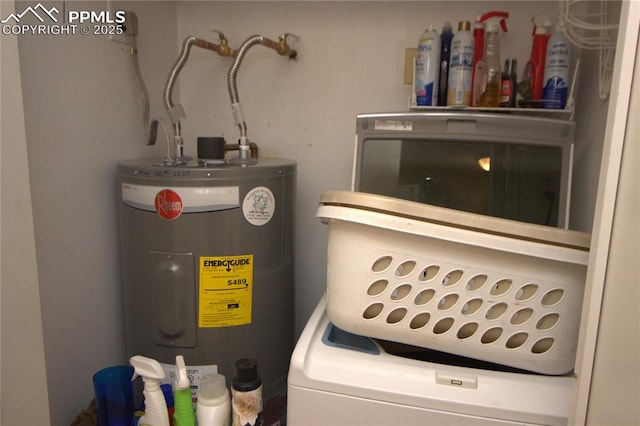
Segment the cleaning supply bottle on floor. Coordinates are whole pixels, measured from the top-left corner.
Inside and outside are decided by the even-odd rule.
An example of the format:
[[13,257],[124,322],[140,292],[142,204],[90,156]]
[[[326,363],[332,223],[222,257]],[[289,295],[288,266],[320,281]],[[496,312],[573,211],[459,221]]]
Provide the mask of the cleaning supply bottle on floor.
[[542,94],[547,46],[550,37],[551,23],[549,19],[545,14],[532,18],[533,26],[533,38],[531,54],[530,58],[525,67],[523,75],[523,80],[530,81],[531,95],[530,103],[534,106],[541,106]]
[[479,106],[481,97],[486,85],[486,71],[484,61],[484,26],[481,21],[482,15],[478,15],[474,23],[473,29],[474,47],[472,77],[472,85],[471,106]]
[[458,24],[458,31],[453,38],[451,45],[451,66],[449,74],[447,105],[452,106],[471,106],[471,100],[473,63],[474,40],[470,30],[470,21],[460,21]]
[[436,106],[438,103],[438,92],[440,61],[440,37],[433,27],[429,26],[420,37],[418,45],[415,66],[414,86],[417,106]]
[[447,101],[448,79],[451,66],[451,48],[452,40],[454,37],[453,30],[450,22],[445,22],[440,38],[441,45],[440,58],[439,83],[438,94],[438,106],[447,106]]
[[546,55],[542,97],[543,97],[543,108],[556,109],[564,109],[566,105],[567,101],[570,83],[571,45],[565,34],[562,26],[558,25],[555,32],[550,38],[547,45],[547,51]]
[[200,379],[197,404],[197,418],[198,426],[229,426],[230,422],[231,404],[229,394],[226,385],[226,380],[224,376],[220,374],[209,374]]
[[485,88],[481,96],[480,107],[499,107],[501,99],[501,81],[502,72],[500,58],[500,45],[499,41],[500,31],[507,33],[506,20],[509,16],[509,12],[493,11],[482,15],[481,21],[485,26],[485,43],[484,60],[486,68],[486,83]]
[[195,426],[195,414],[193,408],[189,376],[188,378],[185,362],[182,355],[178,355],[176,358],[176,379],[174,385],[174,407],[173,422],[174,426]]
[[144,386],[143,392],[145,403],[145,414],[139,419],[139,426],[149,425],[150,426],[169,426],[170,423],[165,399],[160,387],[160,380],[164,379],[165,373],[163,369],[156,360],[138,355],[130,357],[130,362],[134,369],[134,374],[133,379],[139,376],[143,378]]
[[262,412],[263,408],[262,391],[262,382],[257,370],[257,360],[244,358],[236,361],[235,366],[235,372],[232,383],[232,426],[263,426]]

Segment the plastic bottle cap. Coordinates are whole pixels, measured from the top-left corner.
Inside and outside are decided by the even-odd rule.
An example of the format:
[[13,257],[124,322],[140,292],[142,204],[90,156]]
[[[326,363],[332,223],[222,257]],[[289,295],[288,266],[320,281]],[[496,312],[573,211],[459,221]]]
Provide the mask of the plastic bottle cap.
[[548,34],[549,32],[548,28],[543,26],[539,27],[536,27],[535,34]]
[[200,379],[198,395],[198,402],[206,404],[212,401],[217,400],[223,397],[227,394],[226,381],[225,377],[220,374],[209,374]]
[[471,25],[469,21],[460,21],[458,24],[458,31],[469,31],[471,27]]
[[257,361],[254,359],[239,359],[235,364],[235,374],[233,380],[233,386],[235,390],[248,391],[256,389],[262,384],[262,379],[258,376],[257,367]]
[[540,15],[532,17],[532,21],[534,25],[534,34],[548,34],[552,28],[552,24],[549,18],[545,15]]

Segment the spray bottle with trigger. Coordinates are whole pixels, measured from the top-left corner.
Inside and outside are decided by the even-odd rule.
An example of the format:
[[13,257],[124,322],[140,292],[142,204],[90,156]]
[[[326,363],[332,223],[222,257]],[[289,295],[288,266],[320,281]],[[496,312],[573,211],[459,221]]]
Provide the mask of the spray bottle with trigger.
[[484,85],[484,90],[481,96],[480,107],[499,107],[501,99],[501,68],[499,38],[499,31],[507,32],[506,20],[509,16],[509,12],[495,11],[483,14],[480,21],[485,24],[485,42],[484,61],[486,69],[486,85]]
[[170,425],[166,403],[160,387],[160,380],[164,379],[165,373],[163,369],[156,360],[138,355],[130,357],[130,362],[135,370],[132,380],[139,376],[143,378],[144,386],[143,394],[145,401],[145,414],[139,419],[139,426],[147,425],[152,426],[168,426]]
[[552,25],[550,19],[545,15],[542,15],[532,18],[533,28],[533,41],[532,45],[531,56],[525,67],[523,75],[523,80],[530,84],[531,94],[530,96],[531,106],[541,106],[542,94],[546,55],[548,41],[551,36],[550,32]]
[[176,358],[176,379],[174,385],[174,405],[175,409],[173,417],[174,423],[175,426],[195,426],[195,415],[193,407],[189,378],[187,374],[186,366],[182,355],[178,355]]

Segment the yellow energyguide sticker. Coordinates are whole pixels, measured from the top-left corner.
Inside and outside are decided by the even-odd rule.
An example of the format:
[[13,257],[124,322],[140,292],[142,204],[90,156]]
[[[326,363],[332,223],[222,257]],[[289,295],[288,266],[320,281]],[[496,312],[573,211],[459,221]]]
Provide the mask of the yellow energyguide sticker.
[[203,328],[237,326],[251,323],[253,277],[253,255],[239,255],[237,256],[210,257],[200,256],[199,301],[198,327]]

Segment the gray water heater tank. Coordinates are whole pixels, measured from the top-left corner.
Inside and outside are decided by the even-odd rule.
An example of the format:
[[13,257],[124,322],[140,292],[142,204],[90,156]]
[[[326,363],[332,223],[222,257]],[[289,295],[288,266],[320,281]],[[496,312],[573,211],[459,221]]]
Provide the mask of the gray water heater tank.
[[117,168],[118,181],[122,276],[123,280],[127,356],[141,355],[153,358],[164,364],[174,365],[176,355],[183,355],[188,368],[197,375],[201,366],[214,366],[231,384],[235,361],[241,358],[255,358],[262,378],[265,409],[272,400],[276,406],[282,405],[286,389],[286,379],[294,338],[293,315],[293,234],[296,163],[282,159],[260,159],[254,164],[241,166],[227,162],[178,166],[162,166],[158,159],[122,161]]

